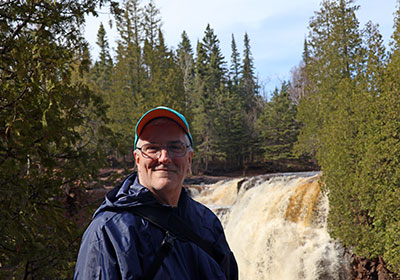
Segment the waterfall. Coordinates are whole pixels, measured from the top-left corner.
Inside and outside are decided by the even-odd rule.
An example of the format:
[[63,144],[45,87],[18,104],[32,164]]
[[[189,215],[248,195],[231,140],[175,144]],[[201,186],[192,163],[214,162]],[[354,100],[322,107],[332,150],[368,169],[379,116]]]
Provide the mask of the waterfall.
[[321,192],[318,181],[320,174],[316,172],[306,172],[304,173],[290,173],[274,175],[265,175],[221,181],[213,185],[206,185],[197,195],[193,195],[195,199],[205,204],[219,216],[224,226],[227,239],[238,263],[241,280],[252,279],[312,280],[319,279],[348,279],[348,262],[342,247],[329,236],[327,229],[327,216],[329,209],[328,197]]

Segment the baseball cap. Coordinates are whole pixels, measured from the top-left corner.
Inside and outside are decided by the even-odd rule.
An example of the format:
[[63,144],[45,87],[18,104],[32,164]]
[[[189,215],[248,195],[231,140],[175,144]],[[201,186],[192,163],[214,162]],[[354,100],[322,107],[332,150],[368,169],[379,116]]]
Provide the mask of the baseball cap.
[[176,122],[185,132],[188,136],[192,146],[193,146],[193,141],[192,137],[190,133],[189,125],[184,116],[178,112],[170,108],[163,106],[159,106],[148,111],[141,117],[137,123],[135,130],[134,150],[136,146],[138,139],[142,132],[145,126],[151,121],[157,118],[168,118]]

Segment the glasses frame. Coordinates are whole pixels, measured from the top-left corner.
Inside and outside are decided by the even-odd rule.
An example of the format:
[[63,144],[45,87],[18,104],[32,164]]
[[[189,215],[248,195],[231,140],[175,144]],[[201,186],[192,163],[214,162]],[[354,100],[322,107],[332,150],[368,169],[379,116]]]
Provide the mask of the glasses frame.
[[[159,159],[161,155],[161,151],[164,149],[166,150],[170,158],[181,158],[185,156],[187,154],[188,150],[191,146],[181,142],[180,142],[176,144],[178,144],[183,145],[181,146],[185,147],[185,151],[183,155],[179,156],[175,156],[171,155],[171,153],[168,147],[170,145],[162,145],[155,143],[148,143],[144,144],[140,147],[136,147],[136,149],[137,149],[141,152],[142,156],[146,158],[156,160],[154,159]],[[155,155],[155,157],[152,157],[143,151],[142,148],[147,145],[156,145],[160,147],[160,149]]]

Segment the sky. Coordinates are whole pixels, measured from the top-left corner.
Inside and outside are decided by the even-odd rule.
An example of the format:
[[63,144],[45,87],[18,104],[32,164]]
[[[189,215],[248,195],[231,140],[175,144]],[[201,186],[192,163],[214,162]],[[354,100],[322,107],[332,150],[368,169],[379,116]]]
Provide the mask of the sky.
[[[154,0],[155,6],[159,9],[162,22],[162,29],[167,45],[170,49],[176,49],[181,39],[181,35],[184,30],[188,35],[194,50],[197,42],[202,40],[207,24],[211,26],[220,42],[220,47],[228,66],[230,64],[232,33],[234,36],[238,50],[242,55],[244,33],[249,35],[251,51],[254,60],[255,72],[262,87],[264,94],[268,95],[284,81],[290,80],[291,70],[300,63],[303,50],[304,40],[308,33],[308,27],[310,20],[320,8],[321,0],[201,0]],[[354,3],[360,7],[356,14],[362,28],[368,20],[379,25],[379,29],[387,46],[393,31],[394,13],[397,7],[397,0],[358,0]],[[93,58],[97,59],[99,50],[96,44],[96,36],[101,21],[104,25],[111,48],[115,48],[118,36],[115,24],[110,28],[108,22],[113,17],[109,15],[108,8],[104,8],[97,18],[93,17],[87,18],[85,29],[85,37],[90,44]],[[140,2],[145,5],[146,0]]]

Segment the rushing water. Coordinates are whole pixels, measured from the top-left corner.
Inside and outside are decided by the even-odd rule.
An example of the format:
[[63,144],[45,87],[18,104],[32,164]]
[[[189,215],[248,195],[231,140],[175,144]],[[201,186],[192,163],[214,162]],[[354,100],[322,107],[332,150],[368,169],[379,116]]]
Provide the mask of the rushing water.
[[341,246],[330,237],[326,228],[326,221],[329,208],[328,199],[320,190],[318,181],[320,174],[315,172],[299,173],[273,175],[265,175],[253,177],[221,181],[213,185],[206,186],[193,198],[207,205],[220,217],[225,229],[227,238],[238,262],[241,280],[252,279],[304,280],[327,279],[348,279],[348,263]]

